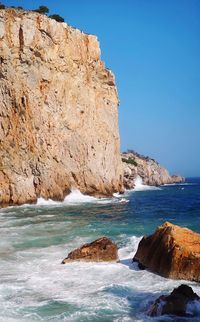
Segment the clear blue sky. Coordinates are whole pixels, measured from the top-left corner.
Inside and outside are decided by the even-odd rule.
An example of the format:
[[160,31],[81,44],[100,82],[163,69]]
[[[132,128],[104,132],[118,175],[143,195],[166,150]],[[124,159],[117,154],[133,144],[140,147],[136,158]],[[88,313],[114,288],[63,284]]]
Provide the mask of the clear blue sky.
[[2,1],[5,5],[18,5],[28,9],[35,8],[40,5],[47,5],[53,13],[57,13],[64,17],[66,22],[88,33],[96,34],[100,41],[103,59],[108,67],[115,72],[120,100],[119,119],[121,138],[121,150],[133,149],[143,154],[151,156],[167,167],[171,173],[179,173],[186,176],[200,176],[200,0],[70,0],[62,1],[44,0],[38,1],[20,0]]

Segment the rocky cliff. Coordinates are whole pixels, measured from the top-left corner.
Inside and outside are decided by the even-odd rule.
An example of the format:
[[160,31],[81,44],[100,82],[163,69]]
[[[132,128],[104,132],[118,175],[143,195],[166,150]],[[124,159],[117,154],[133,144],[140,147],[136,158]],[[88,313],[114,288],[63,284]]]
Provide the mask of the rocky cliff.
[[62,200],[72,187],[79,188],[82,192],[97,195],[109,195],[116,191],[122,191],[122,169],[119,148],[118,115],[118,99],[114,77],[111,71],[105,68],[104,64],[100,59],[100,51],[98,42],[95,36],[85,34],[78,30],[37,13],[11,9],[0,10],[0,204],[21,204],[27,202],[35,202],[38,196]]
[[143,184],[153,186],[157,186],[165,184],[177,183],[182,182],[185,180],[183,177],[175,175],[171,176],[168,171],[155,160],[148,157],[143,156],[133,151],[128,153],[122,153],[122,157],[124,174],[124,186],[128,189],[134,188],[135,180],[138,176],[142,178]]

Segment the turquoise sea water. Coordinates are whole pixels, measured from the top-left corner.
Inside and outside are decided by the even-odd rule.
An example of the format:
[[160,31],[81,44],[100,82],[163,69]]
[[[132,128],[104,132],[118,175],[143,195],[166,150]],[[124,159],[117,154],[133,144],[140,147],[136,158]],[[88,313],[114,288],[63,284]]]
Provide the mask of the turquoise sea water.
[[[157,226],[167,221],[190,228],[200,233],[200,178],[188,179],[185,184],[164,186],[159,189],[139,186],[137,190],[127,193],[124,197],[130,201],[126,204],[121,203],[119,196],[110,199],[100,200],[82,195],[75,190],[63,203],[46,202],[40,198],[37,205],[33,206],[12,207],[5,209],[0,209],[0,235],[1,239],[0,256],[0,321],[103,321],[188,321],[188,320],[163,317],[158,319],[148,318],[146,312],[151,302],[162,294],[167,293],[183,282],[166,279],[146,271],[139,271],[136,263],[132,264],[131,260],[137,248],[138,242],[143,235],[152,233]],[[68,252],[84,243],[89,242],[103,235],[107,236],[117,243],[119,250],[120,263],[73,263],[61,265],[62,259],[66,257]],[[190,307],[197,316],[189,321],[200,321],[200,305]],[[192,282],[184,282],[193,287],[194,291],[200,296],[200,284]]]

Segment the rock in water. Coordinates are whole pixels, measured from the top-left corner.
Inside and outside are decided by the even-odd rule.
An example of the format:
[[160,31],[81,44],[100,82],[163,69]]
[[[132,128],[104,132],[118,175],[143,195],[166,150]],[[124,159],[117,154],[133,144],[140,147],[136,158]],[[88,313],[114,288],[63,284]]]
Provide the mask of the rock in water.
[[187,304],[190,302],[200,299],[198,295],[194,293],[191,287],[182,284],[177,288],[174,289],[171,294],[167,296],[165,295],[160,296],[153,304],[150,308],[147,314],[153,317],[154,316],[158,316],[167,314],[167,315],[188,316],[187,311]]
[[186,228],[182,228],[167,222],[162,225],[163,226],[158,227],[154,234],[143,238],[140,242],[136,253],[133,260],[138,262],[153,272],[160,274],[162,276],[175,279],[182,279],[200,282],[200,234],[194,232]]
[[117,246],[109,239],[105,237],[102,237],[88,244],[85,244],[81,247],[69,253],[67,257],[61,262],[64,264],[68,262],[75,261],[99,262],[104,261],[117,261],[118,259],[118,253]]
[[0,204],[20,204],[28,202],[35,202],[39,196],[61,200],[68,194],[71,188],[78,188],[83,193],[100,196],[111,195],[114,191],[123,191],[122,172],[122,166],[120,154],[118,122],[118,99],[114,76],[111,71],[105,68],[104,64],[100,59],[100,50],[98,41],[96,36],[85,34],[79,30],[71,27],[65,23],[60,23],[39,13],[13,9],[0,10],[0,161]]

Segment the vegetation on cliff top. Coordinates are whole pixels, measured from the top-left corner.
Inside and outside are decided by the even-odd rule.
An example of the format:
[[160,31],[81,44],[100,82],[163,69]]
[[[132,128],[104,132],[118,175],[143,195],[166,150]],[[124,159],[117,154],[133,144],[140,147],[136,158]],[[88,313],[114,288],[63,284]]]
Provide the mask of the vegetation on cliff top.
[[[132,154],[137,157],[143,160],[148,161],[152,161],[158,164],[158,162],[154,159],[147,156],[142,155],[138,153],[134,150],[130,149],[128,149],[128,150],[122,153],[123,154]],[[132,159],[131,156],[130,158]]]
[[0,3],[0,9],[5,9],[6,8],[4,4]]
[[137,163],[133,158],[129,157],[128,159],[124,158],[122,158],[122,162],[123,162],[134,165],[135,166],[139,165]]
[[[46,6],[41,5],[41,7],[40,5],[37,9],[31,10],[29,11],[32,11],[37,12],[41,14],[48,15],[49,11],[49,8]],[[58,22],[64,22],[64,18],[63,18],[58,14],[51,14],[53,15],[49,15],[48,17],[57,21]],[[24,10],[23,7],[19,6],[15,7],[15,6],[8,7],[4,5],[4,4],[0,2],[0,9],[12,8],[20,10]]]

